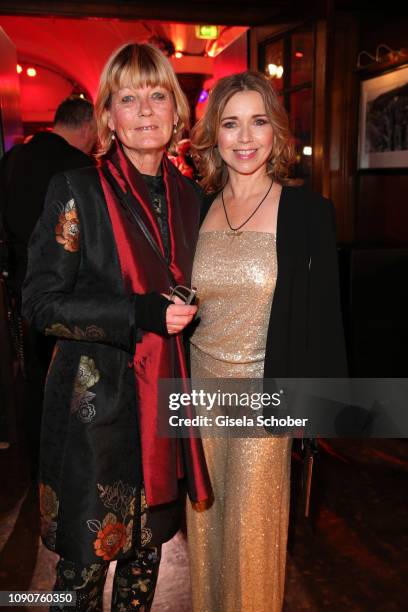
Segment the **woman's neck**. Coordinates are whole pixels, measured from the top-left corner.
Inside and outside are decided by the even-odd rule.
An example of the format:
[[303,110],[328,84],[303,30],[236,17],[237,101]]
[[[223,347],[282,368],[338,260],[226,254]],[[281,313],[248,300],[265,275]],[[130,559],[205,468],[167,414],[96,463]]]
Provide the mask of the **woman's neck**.
[[225,188],[225,191],[232,200],[238,199],[242,201],[255,193],[265,191],[270,185],[272,178],[266,173],[266,168],[262,168],[258,171],[249,175],[238,173],[230,170],[229,175],[228,182]]
[[144,152],[135,150],[123,146],[123,149],[127,157],[140,173],[153,176],[158,175],[164,153],[164,149]]

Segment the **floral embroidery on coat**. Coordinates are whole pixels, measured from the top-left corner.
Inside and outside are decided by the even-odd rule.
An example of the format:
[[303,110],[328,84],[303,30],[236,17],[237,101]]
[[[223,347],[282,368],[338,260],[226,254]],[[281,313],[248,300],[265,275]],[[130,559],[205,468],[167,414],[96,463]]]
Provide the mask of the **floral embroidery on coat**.
[[104,560],[108,560],[112,559],[125,547],[127,538],[126,528],[124,524],[118,521],[116,516],[112,513],[110,513],[105,516],[100,530],[98,530],[97,538],[94,543],[95,552],[97,556],[101,556]]
[[73,253],[79,251],[79,240],[80,236],[79,221],[76,207],[74,199],[70,199],[65,205],[62,212],[60,213],[55,230],[56,240],[59,244],[62,244],[65,250]]
[[146,527],[147,519],[147,512],[148,506],[146,500],[144,487],[142,487],[141,492],[141,546],[145,546],[151,541],[152,537],[152,532],[150,528]]
[[75,340],[90,341],[96,341],[104,339],[106,336],[105,332],[100,328],[95,325],[88,326],[83,330],[75,325],[73,331],[61,323],[55,323],[45,329],[45,335],[53,335]]
[[99,381],[100,375],[93,359],[87,356],[81,356],[78,370],[74,385],[74,391],[71,404],[71,412],[76,413],[78,419],[84,423],[90,423],[96,414],[95,406],[91,402],[97,395],[87,390],[92,387]]
[[41,523],[41,535],[47,547],[52,550],[55,550],[57,525],[56,519],[58,514],[59,502],[55,491],[50,486],[40,482],[39,490]]
[[105,560],[111,560],[117,556],[120,552],[126,553],[130,550],[133,538],[133,521],[135,510],[135,502],[136,488],[124,483],[120,480],[111,485],[105,485],[97,484],[101,500],[106,508],[115,512],[110,511],[105,516],[102,523],[98,520],[87,520],[88,529],[98,534],[94,543],[95,554]]

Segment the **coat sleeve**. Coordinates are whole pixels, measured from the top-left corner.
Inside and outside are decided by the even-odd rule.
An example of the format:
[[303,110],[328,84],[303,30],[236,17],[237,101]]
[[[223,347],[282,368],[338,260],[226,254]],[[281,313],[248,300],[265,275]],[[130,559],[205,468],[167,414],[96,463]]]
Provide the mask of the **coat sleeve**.
[[348,373],[343,325],[340,301],[338,259],[336,244],[335,221],[335,212],[332,202],[320,197],[314,204],[311,219],[310,245],[308,302],[307,359],[310,377],[347,377]]
[[78,278],[81,268],[81,238],[80,215],[67,178],[63,173],[53,177],[48,190],[44,210],[37,224],[30,241],[29,247],[27,275],[23,287],[23,313],[31,325],[44,334],[76,340],[91,341],[114,345],[130,353],[134,352],[136,337],[135,310],[133,296],[113,295],[78,289]]

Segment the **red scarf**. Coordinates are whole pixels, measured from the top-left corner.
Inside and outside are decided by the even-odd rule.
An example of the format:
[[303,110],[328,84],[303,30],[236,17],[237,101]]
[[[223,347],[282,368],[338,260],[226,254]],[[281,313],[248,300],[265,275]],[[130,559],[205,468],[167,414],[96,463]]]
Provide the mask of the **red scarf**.
[[[168,378],[188,378],[182,336],[178,335],[166,338],[150,332],[144,332],[141,341],[137,343],[133,362],[135,375],[144,482],[147,505],[156,505],[170,502],[178,498],[178,479],[186,475],[189,497],[194,502],[203,502],[211,497],[211,488],[204,456],[201,440],[192,438],[182,440],[159,437],[157,432],[158,406],[158,380]],[[130,293],[169,292],[169,278],[163,265],[137,224],[130,221],[100,169],[99,174],[107,204],[126,290]],[[162,165],[168,211],[170,254],[169,269],[178,284],[190,286],[193,256],[198,233],[199,217],[199,204],[194,189],[187,184],[173,164],[164,155]],[[114,152],[103,161],[123,191],[126,191],[125,178],[139,204],[139,213],[164,255],[164,250],[159,227],[151,205],[148,191],[143,178],[127,158],[120,146],[116,146]]]

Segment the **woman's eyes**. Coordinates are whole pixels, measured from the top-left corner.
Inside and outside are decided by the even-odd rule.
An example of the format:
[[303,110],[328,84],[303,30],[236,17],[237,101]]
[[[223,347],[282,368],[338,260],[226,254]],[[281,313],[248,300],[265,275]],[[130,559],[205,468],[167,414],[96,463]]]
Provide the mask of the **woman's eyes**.
[[222,127],[225,128],[232,128],[236,126],[236,124],[235,122],[229,121],[230,122],[226,122],[222,124]]
[[[154,91],[150,96],[153,100],[157,101],[161,101],[165,99],[166,99],[166,94],[160,91]],[[134,102],[136,98],[132,95],[126,95],[121,98],[121,102],[125,104],[129,104]]]
[[[228,121],[224,123],[223,122],[222,127],[225,128],[230,129],[234,128],[238,126],[238,123],[234,121]],[[254,125],[257,126],[261,126],[265,125],[269,123],[267,119],[263,118],[256,118],[254,121]]]

